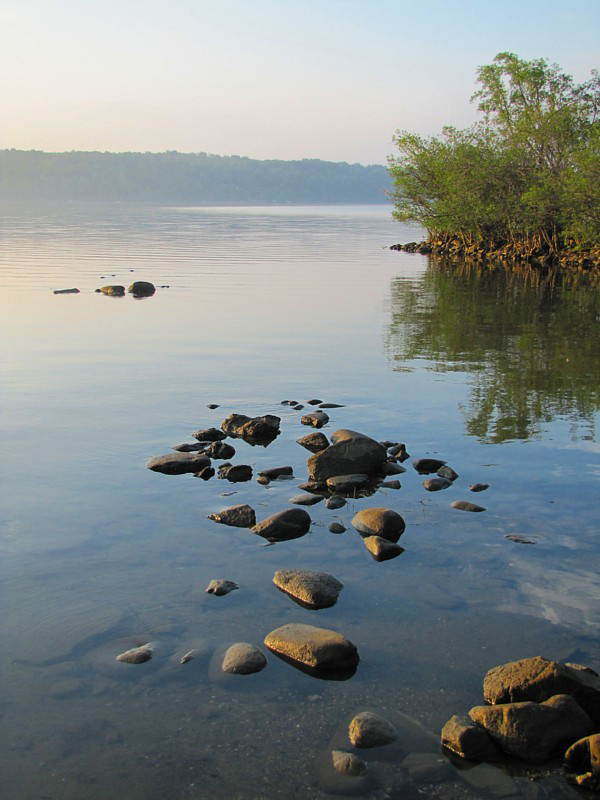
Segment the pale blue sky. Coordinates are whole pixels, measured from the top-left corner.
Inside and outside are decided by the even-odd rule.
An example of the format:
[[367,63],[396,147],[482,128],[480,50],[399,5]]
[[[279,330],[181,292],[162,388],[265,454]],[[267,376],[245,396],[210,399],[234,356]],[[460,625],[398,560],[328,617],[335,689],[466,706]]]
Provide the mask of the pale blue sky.
[[446,123],[465,127],[477,117],[469,99],[475,88],[475,70],[505,49],[527,58],[546,57],[582,82],[600,62],[600,0],[310,0],[3,0],[0,10],[0,148],[54,150],[112,150],[205,152],[245,155],[256,158],[311,158],[366,163],[384,163],[396,128],[433,135]]

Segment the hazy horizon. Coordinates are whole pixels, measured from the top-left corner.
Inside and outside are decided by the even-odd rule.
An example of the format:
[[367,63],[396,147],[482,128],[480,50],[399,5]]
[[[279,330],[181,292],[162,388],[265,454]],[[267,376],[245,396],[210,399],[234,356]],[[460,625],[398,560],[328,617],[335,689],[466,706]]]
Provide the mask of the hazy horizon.
[[288,0],[146,0],[86,0],[78,5],[68,0],[5,0],[0,11],[4,40],[0,55],[0,94],[3,110],[0,148],[49,152],[175,152],[235,155],[262,160],[317,160],[382,165],[393,151],[392,136],[400,128],[431,136],[447,125],[466,127],[478,117],[469,99],[476,88],[476,67],[490,62],[498,52],[509,50],[527,59],[546,58],[581,82],[600,61],[600,4],[595,0],[575,0],[568,6],[556,0],[491,0],[487,2],[427,0],[417,4],[403,0],[374,0],[367,6],[357,0],[306,1],[301,6]]

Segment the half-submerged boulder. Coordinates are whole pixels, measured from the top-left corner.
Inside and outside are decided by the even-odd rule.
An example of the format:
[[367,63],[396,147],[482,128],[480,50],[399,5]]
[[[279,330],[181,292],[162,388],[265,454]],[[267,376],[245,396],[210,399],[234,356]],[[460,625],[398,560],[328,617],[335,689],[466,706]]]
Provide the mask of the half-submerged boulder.
[[380,443],[369,437],[354,431],[342,429],[333,433],[331,437],[332,444],[325,449],[312,455],[308,460],[309,476],[311,480],[324,481],[334,476],[356,474],[377,475],[387,458],[386,450]]
[[316,677],[345,679],[353,674],[359,661],[359,656],[356,646],[341,634],[335,631],[304,624],[290,623],[277,628],[267,635],[264,642],[269,649],[284,660]]
[[274,415],[265,415],[253,418],[248,417],[244,415],[234,413],[223,421],[221,427],[225,434],[234,438],[241,438],[249,444],[266,446],[272,442],[280,433],[280,418]]
[[377,536],[392,542],[397,542],[405,529],[405,522],[401,515],[391,509],[385,508],[368,508],[360,511],[353,517],[352,524],[359,532],[365,536]]
[[296,442],[312,453],[316,453],[327,448],[330,445],[326,435],[319,431],[314,432],[296,440]]
[[444,725],[441,734],[441,743],[444,748],[463,758],[474,761],[497,761],[502,759],[502,754],[485,729],[471,721],[470,717],[455,715]]
[[396,740],[398,735],[396,729],[392,724],[382,717],[370,711],[364,711],[357,714],[350,723],[349,728],[349,738],[352,745],[359,748],[369,748],[389,744]]
[[301,424],[319,429],[329,422],[329,416],[323,411],[316,411],[303,415],[301,418]]
[[230,526],[236,527],[249,528],[256,524],[256,517],[254,509],[247,504],[240,504],[209,515],[208,518],[216,522]]
[[205,429],[201,429],[194,431],[191,435],[200,442],[213,442],[220,441],[226,438],[226,433],[216,428],[213,427]]
[[276,542],[289,540],[299,538],[307,533],[311,524],[311,518],[307,511],[302,508],[291,508],[276,513],[263,520],[251,528],[251,532],[260,536],[270,542]]
[[486,673],[483,685],[484,699],[491,704],[498,704],[528,700],[542,702],[557,694],[570,694],[596,723],[600,723],[600,678],[594,671],[587,668],[551,660],[538,656],[507,663],[493,668]]
[[222,667],[223,672],[231,674],[238,674],[243,675],[252,674],[261,671],[267,664],[266,658],[262,651],[257,647],[249,643],[240,642],[232,645],[228,648],[223,658]]
[[600,789],[600,733],[577,740],[565,753],[564,762],[564,769],[569,780],[589,790]]
[[128,291],[130,293],[135,297],[146,297],[151,296],[155,293],[156,289],[152,283],[145,281],[135,281],[129,286]]
[[339,580],[329,573],[305,570],[276,570],[273,580],[274,584],[299,604],[306,608],[313,609],[320,609],[333,606],[336,602],[343,585]]
[[478,706],[471,709],[469,713],[471,720],[485,729],[495,743],[505,753],[511,756],[536,763],[541,763],[556,755],[574,742],[592,732],[592,720],[571,696],[560,693],[541,703],[528,701],[488,706]]
[[168,454],[151,458],[146,464],[147,468],[153,471],[174,475],[189,473],[197,473],[210,466],[210,459],[205,455],[192,452],[190,453],[173,452]]

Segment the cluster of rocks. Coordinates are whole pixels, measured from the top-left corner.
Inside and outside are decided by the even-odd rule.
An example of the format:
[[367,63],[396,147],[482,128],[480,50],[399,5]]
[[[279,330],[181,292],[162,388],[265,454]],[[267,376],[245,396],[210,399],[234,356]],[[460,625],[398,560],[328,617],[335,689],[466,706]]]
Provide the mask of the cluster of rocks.
[[488,261],[506,263],[531,264],[537,267],[552,267],[559,266],[566,269],[588,270],[600,268],[600,247],[584,249],[566,246],[557,251],[551,251],[548,246],[534,246],[527,242],[506,243],[499,246],[494,243],[468,243],[453,237],[434,237],[427,240],[392,245],[389,249],[412,253],[429,254],[478,262]]
[[[151,296],[156,292],[156,287],[152,283],[145,281],[135,281],[128,287],[127,292],[138,298]],[[126,291],[124,286],[120,285],[107,285],[96,290],[96,292],[111,296],[124,296]]]
[[484,705],[474,707],[465,715],[452,717],[442,729],[441,738],[443,747],[462,758],[474,761],[501,761],[505,756],[535,763],[543,763],[557,756],[563,756],[566,775],[576,784],[588,788],[600,788],[600,677],[592,669],[577,664],[563,663],[539,657],[532,657],[495,667],[487,672],[483,683]]

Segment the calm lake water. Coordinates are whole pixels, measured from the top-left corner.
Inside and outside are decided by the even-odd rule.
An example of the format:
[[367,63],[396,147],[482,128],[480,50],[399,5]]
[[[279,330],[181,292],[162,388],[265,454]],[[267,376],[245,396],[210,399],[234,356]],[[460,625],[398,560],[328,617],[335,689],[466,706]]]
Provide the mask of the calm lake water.
[[[411,731],[409,716],[437,737],[445,720],[482,702],[482,675],[493,665],[536,654],[600,667],[600,493],[600,289],[511,271],[437,267],[424,256],[389,251],[389,245],[420,235],[391,221],[389,207],[227,208],[74,207],[65,208],[3,208],[0,246],[2,415],[0,715],[0,795],[3,800],[325,798],[337,786],[324,764],[339,728],[357,711],[370,708],[394,719],[404,732],[399,745],[366,752],[373,779],[365,792],[376,799],[405,778],[400,763],[410,751],[436,749]],[[335,511],[313,506],[311,532],[301,539],[269,546],[246,530],[217,525],[205,516],[230,505],[250,503],[260,519],[287,506],[306,474],[308,452],[294,442],[309,431],[281,400],[314,398],[339,403],[323,433],[344,427],[405,444],[412,459],[432,455],[446,460],[461,476],[448,490],[429,494],[409,461],[399,490],[385,489]],[[146,460],[190,439],[193,429],[218,425],[231,413],[280,415],[282,434],[266,449],[235,441],[237,462],[255,469],[291,464],[296,478],[267,486],[157,474],[144,468]],[[341,630],[358,648],[361,659],[356,675],[345,681],[319,681],[268,654],[268,668],[255,676],[226,676],[219,669],[223,648],[236,640],[260,645],[268,631],[291,621]],[[392,507],[406,518],[402,557],[378,564],[349,524],[354,512],[371,506]],[[273,572],[283,567],[329,571],[345,584],[336,606],[319,611],[302,609],[272,585]],[[136,278],[162,286],[151,299],[106,297],[93,290],[110,283],[127,285]],[[149,641],[156,642],[153,660],[137,667],[115,662],[118,652]],[[204,592],[212,578],[234,579],[241,588],[222,598]],[[486,513],[466,514],[449,507],[458,498],[485,505]],[[342,536],[327,531],[334,519],[349,528]],[[482,495],[468,492],[474,481],[491,484]],[[180,656],[195,647],[198,657],[182,666]],[[53,295],[53,289],[79,287],[77,295]],[[424,787],[420,796],[445,796]]]

